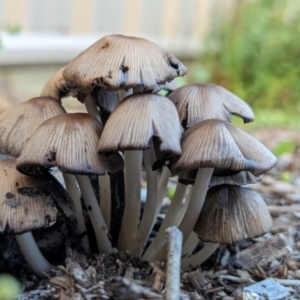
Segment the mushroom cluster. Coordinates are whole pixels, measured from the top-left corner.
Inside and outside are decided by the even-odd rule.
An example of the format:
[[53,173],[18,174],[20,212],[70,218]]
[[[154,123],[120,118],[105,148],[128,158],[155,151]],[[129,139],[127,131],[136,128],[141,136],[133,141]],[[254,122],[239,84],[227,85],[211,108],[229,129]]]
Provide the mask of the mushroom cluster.
[[[146,39],[111,34],[101,39],[72,60],[68,65],[57,72],[45,85],[40,96],[0,113],[0,151],[14,157],[0,163],[0,173],[8,178],[8,169],[14,172],[13,179],[1,190],[0,231],[13,231],[17,234],[34,230],[34,222],[39,226],[50,226],[55,220],[57,205],[69,217],[74,209],[74,219],[82,247],[87,255],[91,255],[90,238],[95,235],[99,253],[111,253],[114,247],[149,261],[165,259],[165,230],[171,226],[178,226],[183,233],[184,265],[186,269],[200,263],[216,249],[219,243],[232,243],[245,238],[262,235],[270,229],[271,219],[263,199],[256,193],[240,186],[258,181],[260,177],[275,165],[276,159],[272,153],[253,137],[230,124],[232,114],[238,116],[246,122],[254,121],[253,111],[246,103],[222,87],[212,84],[192,84],[177,88],[173,81],[178,76],[183,76],[187,71],[184,65],[170,53]],[[149,237],[158,216],[166,190],[169,177],[178,174],[178,182],[174,198],[154,239],[150,242]],[[66,96],[73,96],[85,104],[88,113],[67,113],[60,100]],[[83,215],[81,194],[94,230],[94,235],[86,235],[86,221]],[[147,183],[147,195],[145,205],[141,205],[141,171],[145,171]],[[65,184],[65,190],[49,174],[54,166],[62,172]],[[195,235],[208,243],[199,253],[189,256],[195,246]],[[90,175],[98,175],[98,190],[91,185]],[[117,177],[119,189],[115,190],[111,180],[116,173],[123,175]],[[38,210],[43,210],[43,221],[35,222],[35,216]],[[33,267],[39,275],[49,270],[49,265],[42,270]],[[170,91],[166,97],[157,93],[162,89]],[[189,183],[193,186],[189,195],[185,192]],[[57,204],[53,204],[58,197],[63,199]],[[115,231],[116,223],[121,225]],[[113,198],[119,199],[117,205]],[[29,183],[30,179],[38,183]],[[33,201],[28,205],[29,197]],[[122,215],[116,213],[118,208]]]

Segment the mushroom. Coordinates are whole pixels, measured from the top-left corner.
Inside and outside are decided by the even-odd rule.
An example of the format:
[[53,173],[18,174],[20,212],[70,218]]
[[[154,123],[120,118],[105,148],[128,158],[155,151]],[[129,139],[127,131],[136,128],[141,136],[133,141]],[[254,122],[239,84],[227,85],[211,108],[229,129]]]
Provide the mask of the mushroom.
[[209,83],[205,84],[195,84],[186,85],[179,88],[168,94],[168,98],[175,104],[183,127],[188,128],[199,122],[209,119],[219,119],[230,122],[231,120],[231,115],[235,115],[241,117],[245,123],[253,121],[254,117],[252,110],[249,105],[232,93],[220,86]]
[[70,216],[73,212],[73,207],[67,194],[54,177],[49,174],[45,174],[47,181],[26,176],[20,173],[16,169],[16,159],[12,158],[8,158],[0,161],[0,232],[5,233],[14,234],[26,259],[35,272],[41,276],[44,276],[43,272],[49,272],[51,265],[42,255],[35,242],[30,231],[39,228],[50,226],[54,224],[56,220],[57,210],[57,206],[61,207],[66,216]]
[[[119,248],[128,250],[132,253],[136,254],[140,253],[149,234],[156,216],[157,207],[160,207],[160,203],[157,203],[157,173],[152,171],[152,166],[155,161],[154,150],[160,155],[159,159],[166,159],[181,153],[180,140],[182,130],[175,107],[172,102],[165,97],[160,95],[139,93],[130,96],[126,98],[117,106],[108,119],[99,142],[98,152],[115,151],[125,151],[127,154],[125,161],[125,209],[119,239]],[[141,150],[143,150],[146,171],[147,173],[147,185],[148,189],[146,205],[143,218],[138,229],[140,217],[140,184]],[[168,114],[164,114],[167,110]]]
[[144,91],[152,92],[159,91],[162,85],[178,76],[184,75],[187,71],[183,64],[168,52],[156,44],[148,40],[141,38],[118,35],[110,35],[102,38],[80,54],[69,63],[63,72],[63,76],[68,80],[74,82],[83,87],[88,91],[99,85],[102,89],[113,91],[121,89],[127,90],[141,84]]
[[98,174],[100,175],[108,172],[115,172],[123,169],[123,161],[118,153],[110,153],[99,155],[97,152],[97,147],[103,127],[101,123],[92,115],[81,113],[74,113],[54,117],[44,122],[34,133],[24,148],[19,158],[17,166],[18,170],[26,174],[30,173],[36,167],[50,168],[56,166],[62,171],[68,173],[75,174],[86,204],[96,234],[98,246],[101,252],[111,252],[111,244],[107,236],[108,231],[88,177],[80,175]]
[[[252,238],[260,236],[264,234],[270,230],[272,224],[272,220],[266,204],[262,197],[252,190],[233,185],[220,185],[209,189],[202,211],[196,224],[194,230],[202,241],[209,242],[209,247],[214,245],[210,243],[232,244],[247,238]],[[191,256],[183,261],[182,267],[184,270],[202,263],[211,253],[207,248]]]

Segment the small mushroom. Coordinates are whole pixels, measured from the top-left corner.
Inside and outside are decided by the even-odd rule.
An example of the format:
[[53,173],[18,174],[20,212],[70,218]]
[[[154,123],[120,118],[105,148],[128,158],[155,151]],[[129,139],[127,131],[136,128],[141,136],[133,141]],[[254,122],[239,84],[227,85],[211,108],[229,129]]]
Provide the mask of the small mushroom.
[[235,115],[241,117],[245,123],[250,122],[254,120],[254,115],[249,105],[232,93],[220,86],[209,83],[203,84],[195,84],[186,85],[179,88],[168,94],[168,98],[171,99],[176,106],[182,124],[185,128],[189,128],[195,124],[208,119],[219,119],[230,122],[231,120],[231,115]]
[[[130,251],[136,255],[140,253],[150,232],[159,207],[161,203],[157,203],[157,173],[152,171],[152,166],[155,161],[154,148],[158,160],[163,162],[173,156],[181,153],[180,141],[182,129],[180,125],[178,115],[175,106],[170,100],[163,96],[154,94],[145,94],[139,93],[127,97],[117,106],[108,119],[99,142],[99,152],[112,151],[125,151],[125,185],[129,187],[125,193],[125,208],[123,217],[119,242],[119,248]],[[141,150],[144,150],[144,154],[145,166],[147,174],[147,183],[148,191],[146,205],[144,215],[138,229],[140,218],[140,184]],[[152,183],[149,182],[151,177]]]
[[204,205],[201,213],[194,229],[200,239],[204,241],[225,244],[231,244],[247,238],[252,238],[260,236],[264,234],[270,230],[272,224],[272,220],[266,204],[262,197],[257,193],[249,189],[231,185],[221,185],[212,188],[208,191]]
[[65,191],[51,174],[44,175],[49,179],[46,181],[39,179],[26,176],[20,173],[16,169],[16,159],[10,158],[8,159],[0,160],[0,231],[3,233],[15,234],[18,242],[26,259],[31,266],[39,275],[43,276],[43,272],[48,272],[51,266],[42,255],[34,241],[32,235],[29,231],[39,228],[50,226],[55,223],[58,210],[57,207],[62,208],[67,217],[73,213],[73,207],[70,199]]

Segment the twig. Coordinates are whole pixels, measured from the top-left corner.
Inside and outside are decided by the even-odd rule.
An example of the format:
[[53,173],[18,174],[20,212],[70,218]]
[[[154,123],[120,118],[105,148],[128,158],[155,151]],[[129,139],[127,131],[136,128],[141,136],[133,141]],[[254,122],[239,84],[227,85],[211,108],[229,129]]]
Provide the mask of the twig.
[[167,268],[166,277],[166,283],[165,300],[180,300],[180,264],[182,245],[182,233],[177,227],[173,226],[174,227],[170,227],[166,230],[167,248],[167,252],[168,252],[166,268]]

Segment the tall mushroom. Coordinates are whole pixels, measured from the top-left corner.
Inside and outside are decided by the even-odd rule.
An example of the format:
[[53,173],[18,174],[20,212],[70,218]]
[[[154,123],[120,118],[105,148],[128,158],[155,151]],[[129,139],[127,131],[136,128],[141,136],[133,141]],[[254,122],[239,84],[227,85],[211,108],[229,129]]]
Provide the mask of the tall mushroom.
[[50,168],[56,166],[63,172],[75,174],[90,216],[95,232],[99,249],[102,252],[112,252],[111,244],[108,237],[108,231],[88,177],[80,175],[99,174],[105,174],[107,171],[114,172],[123,168],[123,161],[118,153],[112,153],[99,155],[97,152],[98,143],[103,129],[101,124],[96,118],[91,115],[82,113],[75,113],[54,117],[44,122],[34,133],[25,146],[19,158],[17,166],[18,170],[26,174],[36,167]]

